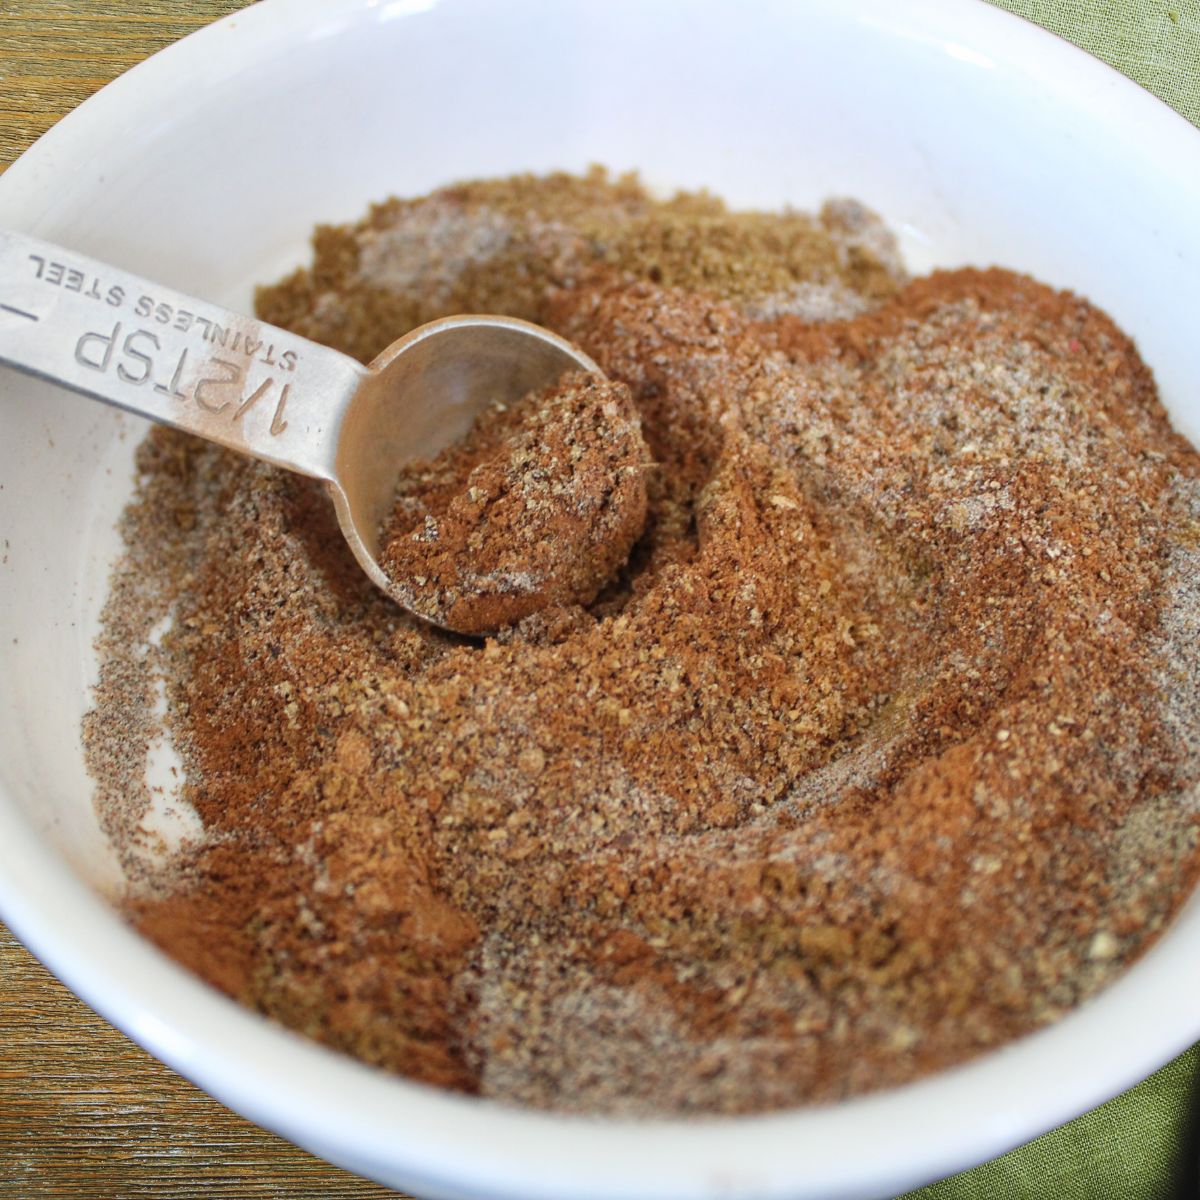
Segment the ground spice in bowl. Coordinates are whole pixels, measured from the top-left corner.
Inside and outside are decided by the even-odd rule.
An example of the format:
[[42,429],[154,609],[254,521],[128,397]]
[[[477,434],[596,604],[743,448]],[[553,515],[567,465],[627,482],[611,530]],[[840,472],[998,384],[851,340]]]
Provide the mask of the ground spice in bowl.
[[[1133,343],[1087,301],[1002,270],[959,270],[908,281],[880,222],[849,201],[819,214],[733,214],[708,195],[656,202],[631,179],[595,174],[479,182],[377,207],[358,226],[318,230],[314,266],[259,294],[261,315],[368,359],[412,324],[454,311],[496,311],[536,320],[577,341],[631,397],[650,456],[644,525],[624,565],[591,599],[549,604],[489,639],[456,638],[410,618],[374,590],[348,555],[323,492],[306,482],[163,429],[146,438],[106,613],[99,687],[85,733],[101,817],[131,880],[121,903],[139,930],[225,993],[327,1044],[423,1081],[541,1108],[631,1114],[759,1111],[853,1095],[947,1067],[1052,1021],[1104,986],[1153,941],[1196,881],[1200,854],[1200,456],[1173,432]],[[167,855],[149,828],[145,757],[163,722],[183,762],[182,796],[202,830]]]

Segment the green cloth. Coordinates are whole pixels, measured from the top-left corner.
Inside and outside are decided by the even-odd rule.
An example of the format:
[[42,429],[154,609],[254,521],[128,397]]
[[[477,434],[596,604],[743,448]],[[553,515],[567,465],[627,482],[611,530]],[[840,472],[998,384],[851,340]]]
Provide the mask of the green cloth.
[[991,0],[995,5],[1037,23],[1072,42],[1121,71],[1176,109],[1193,123],[1200,126],[1200,0]]
[[[904,1200],[1200,1200],[1200,1136],[1200,1048],[1194,1047],[1135,1087],[1081,1117],[997,1159],[911,1193]],[[990,0],[994,4],[1046,27],[1114,66],[1200,126],[1200,0]]]
[[1185,1157],[1200,1153],[1195,1127],[1200,1099],[1200,1049],[1197,1045],[1138,1085],[1081,1117],[997,1159],[906,1195],[902,1200],[1179,1200],[1200,1198],[1200,1164]]

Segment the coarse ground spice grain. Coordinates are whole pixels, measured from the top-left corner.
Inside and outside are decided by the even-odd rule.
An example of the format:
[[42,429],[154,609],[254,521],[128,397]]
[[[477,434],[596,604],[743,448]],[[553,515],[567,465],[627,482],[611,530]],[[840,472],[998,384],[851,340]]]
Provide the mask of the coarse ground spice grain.
[[[231,996],[330,1045],[425,1081],[539,1107],[633,1114],[758,1111],[862,1093],[945,1067],[1052,1021],[1109,982],[1155,938],[1197,879],[1200,777],[1200,456],[1173,432],[1132,342],[1088,302],[1002,270],[962,270],[906,281],[886,233],[861,206],[834,203],[818,218],[730,214],[708,196],[655,203],[632,180],[592,176],[478,182],[378,208],[358,227],[319,231],[314,266],[260,295],[263,314],[368,358],[415,321],[455,308],[515,312],[572,337],[632,394],[652,460],[645,527],[623,571],[591,601],[532,613],[500,636],[470,642],[413,621],[373,589],[346,552],[325,496],[312,484],[162,429],[146,439],[107,612],[101,679],[86,735],[101,816],[128,868],[127,913],[148,937]],[[152,799],[142,776],[158,679],[200,833],[166,856],[144,828]]]

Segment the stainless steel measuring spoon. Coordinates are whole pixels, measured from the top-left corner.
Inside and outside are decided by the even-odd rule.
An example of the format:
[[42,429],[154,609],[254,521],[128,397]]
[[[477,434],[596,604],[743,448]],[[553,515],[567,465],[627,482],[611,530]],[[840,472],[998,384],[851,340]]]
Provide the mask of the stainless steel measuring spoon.
[[407,608],[378,562],[380,522],[391,509],[400,468],[407,462],[434,455],[468,430],[476,415],[492,401],[510,402],[575,368],[600,373],[595,363],[569,342],[538,326],[513,318],[483,315],[452,316],[421,326],[389,345],[367,368],[344,354],[242,314],[232,312],[50,243],[0,229],[0,362],[90,397],[324,482],[333,499],[339,525],[357,561],[374,583]]

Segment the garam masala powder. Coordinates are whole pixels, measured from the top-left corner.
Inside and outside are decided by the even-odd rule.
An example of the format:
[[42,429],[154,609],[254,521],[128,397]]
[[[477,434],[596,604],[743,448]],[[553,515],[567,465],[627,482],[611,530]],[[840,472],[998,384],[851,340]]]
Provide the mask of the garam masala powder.
[[[1104,986],[1153,941],[1197,879],[1200,812],[1200,457],[1172,428],[1132,342],[1089,302],[1004,270],[956,270],[908,280],[886,228],[858,203],[833,201],[819,213],[734,213],[706,194],[655,200],[632,178],[593,173],[477,182],[375,207],[357,226],[318,229],[314,265],[259,293],[260,316],[367,360],[414,324],[459,310],[506,313],[543,323],[583,346],[630,407],[626,465],[645,492],[626,512],[621,561],[506,612],[495,636],[460,638],[413,619],[373,588],[348,553],[320,486],[164,429],[146,437],[105,616],[100,680],[85,736],[99,813],[129,876],[120,904],[138,930],[227,995],[330,1046],[427,1083],[550,1109],[627,1114],[756,1112],[863,1093],[947,1067],[1052,1021]],[[149,826],[145,758],[163,723],[183,763],[179,800],[199,821],[195,835],[166,851]],[[551,576],[583,538],[549,541],[520,527],[495,553]],[[428,463],[411,475],[400,535],[446,515]]]

